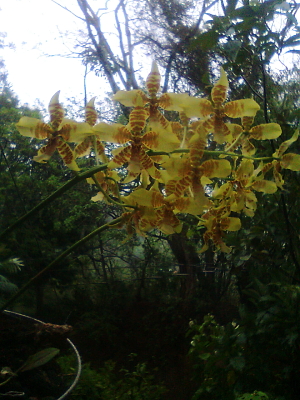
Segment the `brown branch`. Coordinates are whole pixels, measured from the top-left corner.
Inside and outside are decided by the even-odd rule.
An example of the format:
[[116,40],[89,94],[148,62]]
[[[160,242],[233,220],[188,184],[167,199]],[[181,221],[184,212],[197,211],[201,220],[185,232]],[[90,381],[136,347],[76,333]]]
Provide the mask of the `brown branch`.
[[132,49],[133,49],[132,43],[131,40],[131,31],[130,31],[128,15],[125,7],[124,0],[121,0],[121,5],[123,13],[125,20],[125,31],[127,40],[129,61],[129,73],[130,83],[134,89],[138,89],[139,87],[136,81],[134,74],[133,53]]
[[[91,40],[94,47],[100,63],[104,70],[105,75],[108,80],[112,90],[114,93],[118,91],[119,87],[116,82],[114,76],[112,69],[109,63],[109,59],[108,55],[111,56],[112,54],[110,47],[108,44],[106,39],[101,31],[99,19],[93,11],[89,5],[86,0],[77,0],[79,6],[84,14],[90,40]],[[98,38],[99,43],[98,44],[92,31],[92,26],[95,30]]]
[[54,3],[66,11],[67,11],[77,18],[83,21],[84,21],[84,19],[80,17],[71,11],[71,10],[55,1],[56,0],[50,0]]

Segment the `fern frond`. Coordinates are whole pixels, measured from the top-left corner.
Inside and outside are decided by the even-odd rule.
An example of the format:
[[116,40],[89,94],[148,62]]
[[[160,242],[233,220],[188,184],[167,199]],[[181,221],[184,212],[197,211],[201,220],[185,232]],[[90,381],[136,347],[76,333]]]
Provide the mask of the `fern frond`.
[[16,273],[22,269],[20,268],[24,265],[21,259],[15,257],[11,257],[11,258],[5,260],[1,262],[0,263],[0,271],[5,272],[12,273]]

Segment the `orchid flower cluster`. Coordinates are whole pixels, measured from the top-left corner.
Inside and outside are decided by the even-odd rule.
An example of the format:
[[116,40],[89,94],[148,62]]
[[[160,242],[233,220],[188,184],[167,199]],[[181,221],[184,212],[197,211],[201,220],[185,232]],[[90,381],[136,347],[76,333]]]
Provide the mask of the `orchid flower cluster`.
[[[103,163],[103,169],[93,175],[89,182],[97,185],[100,191],[92,200],[117,202],[123,209],[122,219],[118,226],[125,226],[129,234],[136,233],[143,235],[155,228],[167,235],[180,232],[182,228],[181,214],[191,214],[197,218],[199,228],[204,228],[202,253],[212,244],[217,249],[227,253],[231,250],[225,243],[224,238],[227,231],[238,231],[241,227],[240,215],[253,216],[257,207],[256,192],[271,194],[283,188],[284,181],[281,173],[282,169],[300,171],[300,155],[285,152],[298,137],[298,131],[288,140],[282,143],[272,157],[256,157],[255,141],[275,139],[281,135],[281,128],[276,122],[253,126],[254,118],[260,107],[252,98],[226,102],[229,85],[225,71],[220,67],[220,77],[212,89],[211,99],[192,97],[187,94],[165,93],[159,96],[160,75],[155,61],[146,82],[146,90],[118,91],[112,98],[127,107],[132,107],[127,125],[98,123],[93,98],[85,108],[85,122],[80,123],[64,118],[64,111],[59,102],[59,92],[54,95],[49,104],[50,124],[34,118],[22,117],[17,126],[21,135],[47,141],[34,158],[38,162],[46,162],[57,149],[67,167],[75,171],[80,171],[75,160],[90,153],[92,147],[98,161]],[[129,195],[120,195],[119,185],[136,181]],[[110,156],[105,153],[105,142],[118,144]],[[176,112],[177,118],[174,122],[166,119],[166,111]],[[229,122],[239,118],[240,124]],[[77,143],[73,149],[68,142]]]

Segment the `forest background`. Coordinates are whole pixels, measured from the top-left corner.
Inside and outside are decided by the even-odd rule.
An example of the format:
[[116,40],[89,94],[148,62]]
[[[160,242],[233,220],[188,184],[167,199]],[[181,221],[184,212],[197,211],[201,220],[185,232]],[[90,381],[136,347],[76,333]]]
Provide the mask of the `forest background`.
[[[255,216],[242,216],[242,230],[228,234],[225,242],[233,248],[227,255],[211,247],[204,253],[198,252],[203,245],[202,233],[190,215],[182,215],[183,230],[168,236],[154,230],[145,237],[135,235],[127,241],[127,230],[107,230],[84,243],[41,277],[10,307],[51,322],[74,325],[74,340],[86,364],[84,375],[73,397],[106,399],[235,399],[245,393],[259,392],[255,398],[296,399],[299,392],[297,377],[300,370],[299,347],[299,273],[299,172],[284,170],[284,189],[272,195],[260,194]],[[253,97],[261,108],[256,117],[256,123],[279,123],[283,133],[277,140],[276,147],[292,137],[299,124],[299,70],[296,63],[278,73],[272,62],[276,55],[299,53],[300,31],[296,17],[299,5],[295,2],[236,2],[121,1],[116,5],[113,37],[102,30],[101,17],[103,10],[94,2],[79,0],[77,17],[86,25],[77,35],[74,50],[88,70],[105,79],[109,86],[108,99],[119,90],[145,89],[145,75],[139,74],[137,53],[155,57],[163,77],[162,92],[183,92],[201,97],[208,96],[219,75],[219,65],[225,69],[230,85],[230,100]],[[50,263],[60,254],[97,227],[120,215],[120,208],[112,203],[90,201],[98,190],[82,181],[1,238],[1,291],[4,302],[20,287]],[[1,131],[1,223],[2,231],[74,176],[55,154],[47,164],[32,162],[40,143],[20,135],[15,126],[22,116],[48,119],[45,111],[20,105],[10,86],[9,75],[3,62],[1,69],[0,127]],[[101,121],[127,124],[130,109],[103,99],[95,106],[101,108]],[[81,101],[70,101],[66,110],[69,118],[81,118],[88,98]],[[78,160],[81,169],[86,170],[94,165],[95,153]],[[257,143],[258,154],[273,153],[271,140]],[[291,147],[294,154],[300,151],[296,141]],[[167,118],[177,118],[170,110]],[[58,12],[69,12],[58,5]],[[219,14],[213,14],[217,3]],[[67,364],[70,360],[66,358],[60,362]]]

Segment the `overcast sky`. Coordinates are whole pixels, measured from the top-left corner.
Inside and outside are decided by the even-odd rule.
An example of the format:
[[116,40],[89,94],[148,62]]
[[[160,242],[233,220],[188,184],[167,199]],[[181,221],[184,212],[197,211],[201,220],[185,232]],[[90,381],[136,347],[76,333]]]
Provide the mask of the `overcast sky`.
[[[80,60],[75,58],[66,58],[44,55],[70,54],[75,38],[62,35],[68,31],[74,33],[80,28],[80,20],[49,0],[0,0],[0,32],[7,33],[6,43],[14,43],[15,49],[5,48],[0,56],[4,59],[9,76],[9,80],[16,94],[23,103],[34,104],[35,99],[39,99],[46,106],[53,94],[59,90],[61,91],[60,99],[62,103],[67,97],[75,97],[84,102],[84,75],[85,69]],[[105,82],[104,78],[97,78],[91,72],[87,80],[88,97],[96,96],[103,98],[103,92],[108,91],[109,87]],[[71,7],[73,12],[81,16],[76,0],[61,0],[61,3]],[[108,13],[101,21],[107,24],[107,31],[112,31],[111,27],[115,19]],[[113,7],[116,0],[103,1],[95,0],[90,0],[91,4],[107,4]],[[286,54],[282,58],[285,63],[288,58]],[[278,69],[284,69],[283,65],[278,63]]]
[[[0,56],[4,59],[9,76],[9,80],[15,92],[22,103],[34,104],[36,98],[40,99],[43,104],[47,105],[51,97],[56,91],[61,90],[61,102],[65,98],[75,96],[83,99],[84,85],[83,77],[85,69],[80,60],[75,58],[48,57],[42,54],[67,54],[71,52],[67,49],[72,47],[68,40],[62,41],[59,35],[66,31],[75,32],[78,28],[80,21],[49,0],[0,0],[0,31],[7,34],[5,42],[15,44],[15,49],[7,48],[1,51]],[[102,93],[103,79],[96,78],[91,73],[87,83],[88,92],[96,95]],[[71,6],[74,4],[74,11],[77,11],[76,1],[64,2]]]

